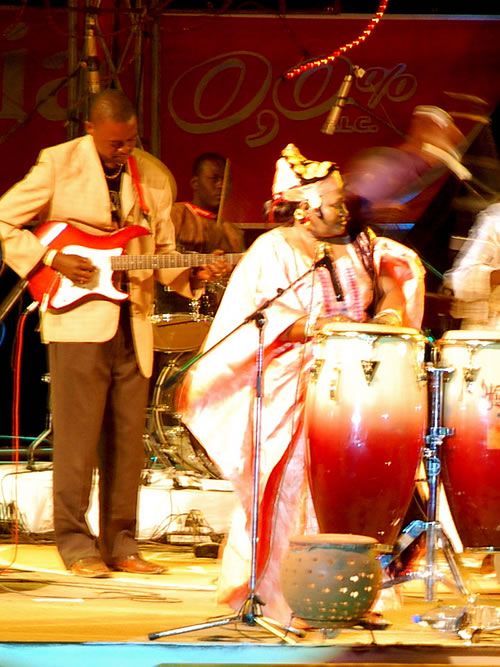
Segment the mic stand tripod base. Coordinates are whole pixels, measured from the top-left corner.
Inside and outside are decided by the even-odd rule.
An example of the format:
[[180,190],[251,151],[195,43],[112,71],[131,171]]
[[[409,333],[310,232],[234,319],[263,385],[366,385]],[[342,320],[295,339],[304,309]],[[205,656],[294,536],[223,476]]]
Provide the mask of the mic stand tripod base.
[[216,627],[220,627],[239,622],[252,626],[258,625],[272,634],[289,644],[295,644],[296,640],[290,635],[294,635],[301,638],[305,636],[304,631],[283,625],[273,619],[263,616],[261,612],[261,603],[256,596],[250,596],[243,605],[240,612],[234,615],[217,620],[207,622],[148,634],[148,638],[152,640],[184,633]]

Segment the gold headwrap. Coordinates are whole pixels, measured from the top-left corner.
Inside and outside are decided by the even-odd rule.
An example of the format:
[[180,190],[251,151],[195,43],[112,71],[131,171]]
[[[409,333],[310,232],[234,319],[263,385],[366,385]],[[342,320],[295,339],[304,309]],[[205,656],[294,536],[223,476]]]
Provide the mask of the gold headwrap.
[[319,162],[306,159],[294,144],[288,144],[282,152],[280,158],[277,162],[272,192],[274,197],[294,202],[299,201],[308,201],[312,208],[319,208],[321,200],[317,185],[330,176],[340,190],[344,186],[338,167],[335,163],[328,161]]

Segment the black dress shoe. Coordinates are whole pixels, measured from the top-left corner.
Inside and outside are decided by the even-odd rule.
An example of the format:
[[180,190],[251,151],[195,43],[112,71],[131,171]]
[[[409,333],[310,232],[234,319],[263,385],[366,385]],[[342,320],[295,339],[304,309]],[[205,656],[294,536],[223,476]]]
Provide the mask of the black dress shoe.
[[112,566],[114,570],[136,574],[161,574],[166,572],[166,568],[151,562],[147,561],[137,554],[135,554],[113,561]]
[[108,577],[111,573],[111,571],[100,557],[88,557],[86,558],[82,558],[76,561],[69,566],[71,573],[78,576],[98,578]]

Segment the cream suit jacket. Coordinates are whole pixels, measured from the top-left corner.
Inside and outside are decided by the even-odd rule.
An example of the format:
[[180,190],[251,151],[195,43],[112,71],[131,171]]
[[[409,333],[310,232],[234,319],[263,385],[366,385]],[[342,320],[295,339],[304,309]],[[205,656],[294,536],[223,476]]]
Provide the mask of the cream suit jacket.
[[[42,150],[36,163],[22,181],[13,186],[0,200],[0,238],[4,239],[4,262],[22,277],[26,277],[38,265],[47,250],[27,226],[50,220],[65,221],[88,233],[105,234],[116,229],[112,224],[110,197],[102,166],[92,137],[87,135],[76,139]],[[155,254],[175,252],[174,228],[170,220],[172,201],[172,175],[160,161],[142,150],[135,149],[133,154],[136,159],[145,202],[149,209],[149,221],[142,215],[137,191],[127,170],[122,174],[121,193],[122,218],[126,225],[134,224],[147,227],[151,234],[131,240],[126,249],[128,254]],[[117,330],[120,307],[113,302],[102,300],[93,300],[64,313],[41,312],[41,333],[43,342],[101,342],[111,339]],[[151,376],[153,359],[153,336],[150,315],[152,311],[154,291],[153,270],[135,270],[129,272],[132,327],[135,350],[140,370],[147,377]],[[157,272],[157,278],[191,297],[187,269],[165,269]]]

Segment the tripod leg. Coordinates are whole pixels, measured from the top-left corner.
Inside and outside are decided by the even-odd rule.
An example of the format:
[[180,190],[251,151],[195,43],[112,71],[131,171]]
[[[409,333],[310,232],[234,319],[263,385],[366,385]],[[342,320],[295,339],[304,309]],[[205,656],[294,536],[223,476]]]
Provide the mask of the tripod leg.
[[466,585],[460,570],[460,561],[452,546],[451,541],[441,527],[440,531],[440,535],[443,548],[443,551],[457,587],[462,594],[468,597],[472,596]]
[[34,470],[34,457],[35,451],[47,438],[51,434],[52,430],[52,426],[50,426],[45,430],[30,444],[28,449],[27,466],[27,470]]
[[210,622],[181,627],[170,630],[155,632],[148,635],[150,640],[154,640],[163,637],[171,636],[188,632],[210,628],[223,626],[241,621],[241,618],[237,615],[225,618]]
[[254,619],[255,623],[259,625],[271,633],[278,637],[284,641],[289,644],[295,644],[296,640],[288,634],[291,632],[300,636],[304,636],[304,633],[298,634],[300,632],[292,628],[286,628],[282,630],[277,625],[274,621],[272,622],[264,617],[260,616],[256,616]]

